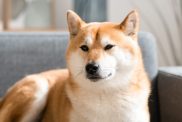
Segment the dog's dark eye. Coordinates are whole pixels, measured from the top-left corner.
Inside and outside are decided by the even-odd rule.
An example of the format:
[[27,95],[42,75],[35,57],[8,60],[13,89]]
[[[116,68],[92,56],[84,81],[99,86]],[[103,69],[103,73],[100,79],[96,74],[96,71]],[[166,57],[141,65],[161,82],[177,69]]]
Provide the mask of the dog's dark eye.
[[104,48],[104,50],[108,50],[114,47],[115,45],[108,44],[108,46],[107,44]]
[[87,45],[82,45],[80,48],[83,50],[81,51],[87,52],[89,49]]

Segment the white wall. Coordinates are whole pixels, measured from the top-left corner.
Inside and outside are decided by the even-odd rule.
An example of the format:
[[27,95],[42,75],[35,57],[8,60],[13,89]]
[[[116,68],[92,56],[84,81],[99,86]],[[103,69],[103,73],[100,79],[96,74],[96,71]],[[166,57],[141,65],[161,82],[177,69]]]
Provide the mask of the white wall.
[[[60,30],[61,28],[61,30],[64,29],[64,31],[67,27],[66,20],[66,11],[73,8],[73,0],[55,0],[55,9],[56,21],[55,19],[56,23],[56,28]],[[0,28],[1,30],[1,26],[2,12],[2,1],[4,0],[0,0]]]
[[[182,33],[181,35],[182,29],[182,1],[180,0],[107,0],[108,16],[108,21],[116,22],[120,23],[129,12],[134,9],[138,10],[140,14],[141,22],[141,30],[150,32],[156,37],[157,41],[158,51],[159,65],[163,66],[168,65],[182,65],[182,54],[181,56],[182,50]],[[73,2],[77,0],[55,0],[56,2],[55,8],[56,20],[56,25],[57,29],[62,30],[66,30],[67,28],[66,17],[66,11],[69,9],[73,9]],[[1,7],[2,0],[0,0],[0,5]],[[2,13],[0,9],[0,18]]]
[[56,0],[56,11],[55,9],[56,15],[56,26],[57,28],[62,30],[67,29],[66,16],[67,9],[68,10],[73,8],[73,0]]
[[[116,22],[120,23],[129,12],[134,9],[138,10],[140,14],[141,24],[141,30],[150,32],[156,37],[157,41],[159,65],[161,66],[172,65],[182,65],[182,54],[181,56],[182,50],[182,33],[181,35],[182,29],[182,9],[180,5],[180,0],[107,0],[108,16],[108,21]],[[67,27],[66,20],[66,13],[67,9],[72,9],[73,5],[73,0],[55,0],[57,1],[56,8],[56,13],[57,17],[56,19],[57,27],[65,29]],[[178,25],[177,21],[179,21]]]
[[[117,22],[121,22],[124,17],[127,13],[133,9],[135,9],[139,11],[141,20],[141,30],[150,32],[157,38],[158,54],[159,61],[159,65],[182,65],[182,54],[181,56],[182,50],[182,35],[181,37],[182,29],[182,9],[180,5],[180,0],[108,0],[108,20],[111,21]],[[179,24],[176,23],[179,21]]]

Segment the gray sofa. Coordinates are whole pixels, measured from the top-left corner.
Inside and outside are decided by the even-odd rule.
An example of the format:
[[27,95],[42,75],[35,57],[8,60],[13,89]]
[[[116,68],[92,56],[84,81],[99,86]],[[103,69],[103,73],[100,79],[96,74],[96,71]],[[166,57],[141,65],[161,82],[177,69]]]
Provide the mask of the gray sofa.
[[[7,89],[18,80],[25,76],[29,74],[36,73],[47,70],[51,69],[66,68],[64,56],[65,52],[68,42],[69,38],[68,33],[64,32],[39,32],[35,33],[31,32],[21,32],[17,33],[7,32],[1,32],[0,35],[0,97],[2,97]],[[152,91],[151,96],[149,100],[150,104],[151,120],[153,122],[182,122],[182,118],[181,114],[182,110],[182,68],[176,67],[158,68],[157,65],[155,38],[149,33],[145,32],[139,32],[139,43],[141,47],[143,55],[145,67],[152,84]]]

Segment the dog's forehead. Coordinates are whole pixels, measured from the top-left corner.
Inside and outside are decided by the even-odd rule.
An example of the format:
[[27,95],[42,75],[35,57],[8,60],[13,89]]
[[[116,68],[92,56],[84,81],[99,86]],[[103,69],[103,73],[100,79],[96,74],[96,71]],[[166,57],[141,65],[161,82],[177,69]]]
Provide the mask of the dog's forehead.
[[[110,23],[91,23],[87,25],[84,29],[84,42],[85,44],[92,45],[94,43],[99,43],[104,46],[109,43],[113,41],[114,40],[113,35],[113,33],[116,33],[117,29],[114,28],[114,24]],[[114,37],[116,37],[115,35]]]
[[88,36],[85,36],[84,42],[86,45],[90,45],[88,46],[95,44],[93,43],[98,43],[102,45],[103,46],[107,45],[108,44],[113,42],[113,41],[110,37],[106,36],[100,37],[100,39],[97,39],[97,40],[93,38],[94,37],[90,34],[86,35]]

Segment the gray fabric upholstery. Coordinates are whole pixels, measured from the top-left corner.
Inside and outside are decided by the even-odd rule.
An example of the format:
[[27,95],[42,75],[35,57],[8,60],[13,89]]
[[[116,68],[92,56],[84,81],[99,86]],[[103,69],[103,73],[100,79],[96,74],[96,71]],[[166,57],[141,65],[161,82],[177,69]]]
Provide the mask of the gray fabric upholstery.
[[146,72],[147,71],[149,79],[152,81],[153,79],[154,81],[156,77],[158,72],[157,56],[157,54],[156,41],[154,36],[150,33],[146,32],[140,32],[139,35],[139,45],[140,45],[143,56],[143,59]]
[[152,90],[151,95],[149,99],[149,105],[151,117],[151,122],[158,122],[159,118],[158,102],[157,91],[157,84],[156,79],[158,71],[157,56],[156,48],[156,44],[154,36],[150,33],[144,32],[140,32],[139,37],[139,42],[143,56],[144,66],[145,64],[145,70],[147,71],[149,79],[151,80],[152,84]]
[[[158,94],[159,98],[160,116],[160,121],[163,122],[181,122],[182,120],[181,111],[182,113],[182,105],[181,107],[182,99],[182,67],[173,67],[169,68],[169,67],[167,68],[161,68],[159,72],[158,79]],[[174,70],[175,69],[177,70]]]
[[6,33],[0,33],[0,86],[0,96],[2,96],[8,87],[14,83],[21,78],[28,74],[29,74],[40,72],[46,70],[57,68],[61,68],[65,67],[65,58],[64,60],[65,51],[68,41],[68,34],[66,33],[8,33],[4,32]]
[[[1,67],[0,72],[0,96],[2,96],[4,89],[7,89],[12,83],[28,74],[39,72],[45,70],[56,68],[61,68],[65,67],[65,61],[64,56],[68,41],[68,33],[50,33],[52,32],[46,33],[32,33],[28,32],[20,33],[13,33],[3,32],[5,33],[0,33],[0,63]],[[156,61],[154,37],[149,33],[145,32],[141,32],[139,35],[139,42],[142,48],[142,51],[144,59],[145,66],[151,80],[156,76],[157,69],[156,65],[157,65]]]
[[[4,33],[0,33],[0,67],[1,65],[0,72],[0,96],[2,96],[8,88],[18,80],[25,76],[29,74],[35,73],[51,69],[60,68],[66,67],[65,66],[65,57],[64,59],[65,52],[68,42],[68,33],[55,32],[51,32],[45,33],[47,32],[31,33],[30,32],[24,33],[14,33],[2,32]],[[144,32],[140,32],[139,35],[139,44],[140,44],[143,55],[144,62],[146,70],[150,79],[154,82],[157,74],[157,65],[156,52],[155,39],[150,33]],[[157,114],[156,110],[151,109],[151,112],[156,114],[152,114],[152,118],[154,118]],[[151,108],[156,108],[155,102],[151,104],[155,104]],[[154,101],[157,99],[151,98],[152,100],[149,101]]]

